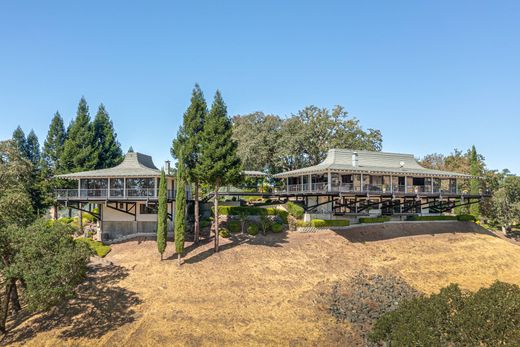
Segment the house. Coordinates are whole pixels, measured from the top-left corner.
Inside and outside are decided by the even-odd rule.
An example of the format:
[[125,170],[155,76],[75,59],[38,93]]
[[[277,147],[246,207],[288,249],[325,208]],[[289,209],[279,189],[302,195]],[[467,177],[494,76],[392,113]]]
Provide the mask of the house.
[[[157,211],[159,183],[161,172],[154,164],[151,156],[131,151],[126,154],[121,164],[111,168],[57,175],[56,177],[77,182],[77,186],[71,189],[56,189],[56,197],[58,204],[83,212],[92,214],[99,220],[100,228],[99,234],[101,239],[105,241],[115,240],[138,234],[155,233],[157,225]],[[174,206],[174,180],[173,175],[166,175],[169,225],[169,231],[174,230],[172,225]],[[166,162],[165,171],[169,173],[169,162]]]
[[330,149],[325,160],[317,165],[276,174],[275,178],[283,180],[284,184],[278,194],[302,201],[308,213],[329,214],[323,218],[335,216],[383,215],[434,214],[451,211],[453,208],[479,202],[483,194],[472,195],[460,188],[463,181],[474,177],[459,173],[428,169],[421,166],[411,154],[392,153],[343,149]]

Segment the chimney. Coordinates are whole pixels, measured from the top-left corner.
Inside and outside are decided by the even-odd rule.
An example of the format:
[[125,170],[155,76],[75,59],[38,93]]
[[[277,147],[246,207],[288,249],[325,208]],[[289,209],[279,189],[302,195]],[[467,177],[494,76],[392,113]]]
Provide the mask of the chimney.
[[353,167],[357,167],[358,165],[358,154],[357,152],[353,152],[352,157],[352,165]]
[[165,162],[165,174],[169,175],[170,173],[170,162],[171,161],[167,160]]

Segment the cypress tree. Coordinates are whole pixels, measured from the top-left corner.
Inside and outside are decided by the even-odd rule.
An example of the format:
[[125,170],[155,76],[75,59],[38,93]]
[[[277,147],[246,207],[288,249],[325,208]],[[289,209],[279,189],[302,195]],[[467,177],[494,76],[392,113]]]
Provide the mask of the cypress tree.
[[225,104],[219,91],[217,90],[211,109],[205,120],[203,130],[201,134],[201,157],[199,169],[204,183],[208,184],[214,191],[214,212],[215,252],[219,251],[219,236],[218,191],[223,186],[236,183],[240,181],[242,170],[241,162],[237,154],[237,143],[232,137],[232,124],[227,114],[227,109]]
[[96,169],[109,168],[118,165],[122,160],[123,156],[120,144],[117,140],[117,135],[114,130],[113,124],[103,104],[100,104],[95,118],[93,122],[93,127],[95,142],[98,149],[99,159]]
[[79,101],[76,117],[71,123],[68,128],[67,137],[61,157],[61,161],[64,171],[74,172],[86,170],[92,170],[96,168],[98,164],[98,149],[96,145],[89,113],[89,108],[83,96]]
[[22,130],[20,126],[18,126],[13,133],[12,138],[15,143],[16,147],[23,158],[28,158],[27,141],[24,131]]
[[[198,243],[200,231],[199,212],[199,189],[201,178],[201,173],[199,169],[200,163],[201,139],[201,135],[204,125],[204,121],[207,114],[207,105],[203,93],[198,84],[196,84],[192,92],[191,102],[183,117],[183,124],[178,133],[177,138],[173,140],[171,151],[172,157],[183,160],[186,180],[194,185],[194,242]],[[183,154],[181,159],[181,153]]]
[[36,166],[39,164],[41,155],[39,141],[37,136],[34,131],[35,130],[31,130],[27,137],[27,155],[29,160]]
[[181,258],[184,251],[185,233],[185,224],[186,202],[185,190],[186,188],[184,172],[184,165],[181,155],[178,161],[178,165],[176,179],[175,218],[174,223],[175,223],[174,234],[177,257],[178,257],[178,265],[181,266]]
[[[470,174],[475,177],[479,177],[481,173],[479,160],[475,145],[473,145],[471,150],[470,159]],[[478,178],[472,178],[470,181],[470,193],[473,195],[478,195],[480,187]],[[470,213],[476,217],[478,217],[480,212],[478,204],[471,204],[470,207]]]
[[60,158],[62,154],[64,145],[66,138],[66,133],[63,120],[59,112],[57,111],[52,119],[46,138],[44,142],[43,151],[42,156],[46,166],[47,166],[53,174],[60,165]]
[[157,245],[161,258],[161,262],[163,259],[163,254],[166,248],[167,240],[167,225],[168,221],[167,208],[167,199],[166,180],[165,173],[163,170],[161,173],[159,188],[158,205],[157,236]]

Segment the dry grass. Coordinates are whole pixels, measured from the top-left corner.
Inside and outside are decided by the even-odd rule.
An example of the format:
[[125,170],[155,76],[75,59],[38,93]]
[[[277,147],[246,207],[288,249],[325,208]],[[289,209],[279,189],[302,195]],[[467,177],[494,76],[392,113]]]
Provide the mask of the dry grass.
[[350,328],[346,325],[339,325],[323,310],[313,303],[314,294],[336,281],[347,281],[350,275],[362,269],[377,272],[390,272],[403,277],[410,285],[423,292],[433,292],[452,282],[458,282],[462,287],[473,290],[499,280],[520,284],[520,248],[485,232],[474,224],[456,222],[446,223],[371,226],[339,232],[330,231],[313,234],[294,233],[256,237],[253,241],[236,239],[224,241],[221,254],[213,254],[209,243],[189,251],[181,268],[177,267],[170,243],[166,256],[172,259],[160,262],[154,241],[130,242],[113,246],[112,252],[103,260],[93,266],[89,281],[81,288],[79,298],[49,314],[33,316],[15,327],[3,343],[25,343],[32,346],[83,345],[139,346],[166,345],[230,345],[239,346],[272,345],[294,346],[301,345],[354,345],[360,342],[349,334]]

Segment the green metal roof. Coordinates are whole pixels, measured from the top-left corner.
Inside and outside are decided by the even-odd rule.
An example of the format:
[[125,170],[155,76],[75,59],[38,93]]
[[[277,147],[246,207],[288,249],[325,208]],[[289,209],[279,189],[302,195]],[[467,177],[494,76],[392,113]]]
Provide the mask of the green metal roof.
[[54,177],[69,179],[94,178],[123,177],[160,177],[161,172],[154,164],[151,156],[135,152],[128,152],[125,157],[122,163],[112,168],[87,171],[58,175]]
[[[464,174],[446,171],[434,170],[425,168],[420,165],[412,154],[405,154],[345,149],[332,149],[328,151],[326,159],[321,163],[317,165],[295,170],[284,172],[274,175],[277,178],[282,178],[299,176],[307,174],[323,174],[329,171],[337,172],[397,175],[424,176],[429,176],[447,178],[472,178],[472,176]],[[353,155],[357,153],[357,163],[354,165]]]

